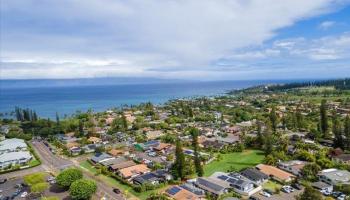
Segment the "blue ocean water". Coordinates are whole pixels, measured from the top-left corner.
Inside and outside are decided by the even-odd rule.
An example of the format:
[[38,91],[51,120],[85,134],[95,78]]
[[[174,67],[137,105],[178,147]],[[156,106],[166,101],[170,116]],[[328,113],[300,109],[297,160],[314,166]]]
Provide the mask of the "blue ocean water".
[[142,83],[134,84],[87,84],[54,84],[48,80],[45,81],[41,80],[39,81],[21,82],[1,81],[0,94],[0,113],[8,113],[13,111],[16,106],[23,108],[29,108],[35,110],[40,117],[48,117],[53,118],[57,111],[61,116],[70,115],[78,111],[85,111],[89,109],[96,111],[101,111],[126,104],[133,105],[149,101],[155,104],[161,104],[171,99],[187,97],[209,96],[222,94],[233,89],[239,89],[263,83],[268,83],[268,81],[228,81],[206,82],[186,82],[156,83],[146,84]]

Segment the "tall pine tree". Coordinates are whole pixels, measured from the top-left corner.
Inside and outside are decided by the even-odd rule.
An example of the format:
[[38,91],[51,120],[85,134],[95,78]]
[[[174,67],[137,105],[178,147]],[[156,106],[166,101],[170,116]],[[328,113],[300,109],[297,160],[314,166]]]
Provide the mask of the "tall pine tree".
[[180,178],[182,181],[185,177],[185,156],[183,152],[181,140],[177,139],[176,144],[175,157],[176,155],[174,166],[174,170],[177,178]]
[[349,115],[347,115],[344,122],[344,135],[346,138],[346,143],[345,148],[348,150],[350,150],[350,119]]
[[334,148],[340,148],[344,149],[344,143],[343,138],[341,125],[337,115],[335,114],[337,113],[333,113],[333,122],[332,131],[334,135]]
[[199,130],[195,128],[191,128],[192,141],[192,145],[194,150],[194,160],[195,168],[196,172],[199,177],[203,176],[204,173],[203,168],[201,164],[201,159],[198,150],[199,150],[198,141]]
[[276,110],[275,106],[273,106],[270,113],[269,117],[271,122],[271,126],[274,133],[276,132],[277,126],[277,122],[278,124],[277,119]]
[[328,136],[328,131],[329,127],[328,123],[327,108],[326,101],[324,98],[321,103],[320,110],[320,128],[324,138],[327,138]]

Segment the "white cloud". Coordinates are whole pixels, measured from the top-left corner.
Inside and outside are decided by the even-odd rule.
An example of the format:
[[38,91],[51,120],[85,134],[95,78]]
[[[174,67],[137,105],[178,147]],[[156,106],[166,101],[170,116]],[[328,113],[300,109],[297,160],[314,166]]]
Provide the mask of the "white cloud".
[[336,23],[335,21],[325,21],[321,23],[320,22],[319,28],[323,30],[326,30],[334,26]]
[[[214,62],[222,58],[233,57],[239,58],[263,58],[280,55],[280,49],[270,49],[247,53],[242,52],[232,57],[232,51],[247,47],[262,44],[273,37],[278,29],[288,27],[300,20],[329,12],[346,2],[341,0],[314,0],[310,1],[300,0],[253,0],[249,1],[235,0],[214,1],[210,0],[152,0],[146,1],[128,0],[101,0],[79,1],[64,0],[58,1],[45,1],[40,4],[33,0],[23,1],[19,0],[3,1],[1,9],[4,16],[2,20],[5,27],[1,30],[1,47],[2,63],[1,78],[22,78],[37,77],[44,78],[63,77],[126,76],[140,76],[144,75],[157,76],[157,71],[149,72],[151,68],[160,70],[182,66],[210,66]],[[293,43],[279,42],[276,46],[287,48],[293,48]],[[9,62],[12,60],[30,60],[33,62]],[[192,69],[201,71],[196,67]]]

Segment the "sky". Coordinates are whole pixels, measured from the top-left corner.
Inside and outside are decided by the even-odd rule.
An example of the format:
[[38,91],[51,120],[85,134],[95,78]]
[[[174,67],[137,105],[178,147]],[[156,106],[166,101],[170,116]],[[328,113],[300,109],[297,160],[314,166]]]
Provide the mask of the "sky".
[[350,77],[350,0],[171,0],[62,0],[58,1],[46,0],[6,0],[1,1],[0,31],[0,79],[50,79],[112,77],[150,77],[165,79],[211,80],[228,80],[330,78]]

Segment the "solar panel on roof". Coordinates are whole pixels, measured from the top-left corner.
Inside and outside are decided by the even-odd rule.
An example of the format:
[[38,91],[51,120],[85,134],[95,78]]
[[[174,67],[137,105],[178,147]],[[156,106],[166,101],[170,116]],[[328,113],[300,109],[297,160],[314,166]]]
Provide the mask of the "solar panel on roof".
[[198,178],[197,180],[197,184],[198,183],[204,186],[213,189],[211,190],[219,191],[225,188],[221,187],[223,186],[218,185],[215,183],[214,183],[202,178]]
[[236,183],[237,181],[237,179],[229,178],[229,179],[225,181],[232,183]]
[[173,187],[169,189],[168,188],[167,193],[169,193],[170,195],[174,195],[180,191],[181,189],[177,187]]
[[224,175],[221,175],[216,178],[223,180],[224,180],[224,181],[228,179],[230,177],[228,177]]
[[186,190],[191,192],[197,195],[203,195],[203,191],[193,186],[185,184],[179,186]]

